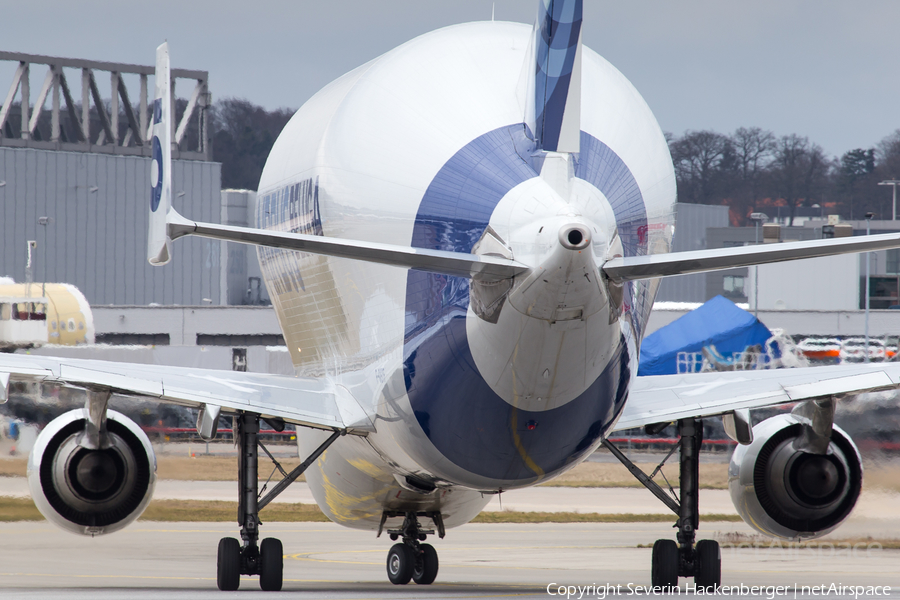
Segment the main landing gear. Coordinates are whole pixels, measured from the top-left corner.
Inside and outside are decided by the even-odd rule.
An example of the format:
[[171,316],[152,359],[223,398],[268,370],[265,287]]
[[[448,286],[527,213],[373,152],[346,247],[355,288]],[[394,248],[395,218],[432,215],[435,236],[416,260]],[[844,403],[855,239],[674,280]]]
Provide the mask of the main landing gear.
[[422,528],[418,520],[419,516],[431,518],[434,522],[440,538],[444,538],[445,532],[440,512],[397,512],[384,512],[378,532],[379,537],[387,518],[403,516],[404,521],[400,528],[387,531],[393,541],[402,538],[402,542],[393,545],[387,555],[386,567],[389,580],[396,585],[406,585],[411,580],[420,585],[428,585],[434,582],[438,571],[439,563],[437,553],[433,546],[424,542],[428,535],[433,535],[435,530]]
[[[283,548],[280,540],[273,538],[265,538],[258,545],[260,520],[259,512],[303,473],[337,438],[345,433],[337,430],[300,465],[288,474],[258,439],[260,415],[252,413],[241,413],[237,419],[235,434],[239,450],[238,475],[239,488],[238,523],[241,527],[242,544],[233,538],[222,538],[218,545],[217,582],[219,590],[232,591],[239,589],[241,575],[259,575],[260,588],[265,591],[281,591],[283,580]],[[261,497],[258,488],[258,447],[262,447],[284,477],[266,496]],[[280,432],[284,427],[284,422],[267,419],[268,424]]]
[[[702,420],[694,418],[678,420],[680,441],[649,478],[608,440],[604,440],[603,445],[621,461],[640,482],[678,515],[676,541],[665,539],[656,540],[652,551],[651,582],[654,587],[671,588],[678,586],[678,577],[693,577],[697,588],[710,589],[721,585],[721,556],[718,542],[711,540],[701,540],[695,544],[695,534],[699,524],[699,453],[702,442]],[[670,496],[652,479],[676,449],[680,450],[680,499],[676,500]]]

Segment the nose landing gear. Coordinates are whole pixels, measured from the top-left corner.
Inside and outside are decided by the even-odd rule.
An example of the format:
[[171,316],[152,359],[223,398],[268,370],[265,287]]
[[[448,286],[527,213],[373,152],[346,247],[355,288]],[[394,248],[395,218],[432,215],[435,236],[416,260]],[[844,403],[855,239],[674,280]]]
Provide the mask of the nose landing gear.
[[402,537],[403,541],[392,546],[388,553],[386,565],[389,580],[396,585],[406,585],[411,580],[420,585],[428,585],[434,582],[438,573],[439,563],[437,552],[431,544],[423,543],[429,535],[433,535],[435,530],[422,528],[417,517],[422,516],[433,518],[440,538],[444,537],[443,521],[439,512],[425,512],[421,513],[411,512],[403,513],[385,512],[382,517],[382,528],[386,519],[390,517],[405,516],[401,528],[387,531],[393,541]]

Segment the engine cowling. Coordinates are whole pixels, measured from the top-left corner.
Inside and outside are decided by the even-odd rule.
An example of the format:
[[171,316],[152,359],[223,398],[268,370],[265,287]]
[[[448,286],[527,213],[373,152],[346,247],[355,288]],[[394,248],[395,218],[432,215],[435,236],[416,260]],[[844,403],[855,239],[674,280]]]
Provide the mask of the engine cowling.
[[824,456],[796,450],[793,445],[802,433],[803,424],[794,414],[783,414],[764,420],[753,428],[754,442],[736,447],[729,466],[729,489],[735,508],[747,524],[764,534],[790,540],[812,539],[823,536],[837,528],[851,512],[861,493],[863,470],[859,452],[849,436],[837,426],[833,427],[830,444]]
[[54,419],[38,436],[28,460],[28,479],[32,497],[39,511],[51,522],[69,531],[91,536],[114,532],[126,526],[138,518],[149,504],[156,483],[156,458],[148,437],[133,421],[113,410],[107,410],[108,449],[89,450],[79,445],[79,436],[86,430],[87,410],[77,408]]

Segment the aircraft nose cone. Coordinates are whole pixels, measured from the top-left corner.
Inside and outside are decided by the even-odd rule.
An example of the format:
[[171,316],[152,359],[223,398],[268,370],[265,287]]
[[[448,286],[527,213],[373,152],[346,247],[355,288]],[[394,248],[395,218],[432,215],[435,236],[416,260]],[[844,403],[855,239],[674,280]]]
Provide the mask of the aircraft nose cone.
[[566,248],[572,250],[581,250],[587,247],[591,242],[591,234],[589,229],[583,225],[577,224],[569,224],[559,228],[559,242]]

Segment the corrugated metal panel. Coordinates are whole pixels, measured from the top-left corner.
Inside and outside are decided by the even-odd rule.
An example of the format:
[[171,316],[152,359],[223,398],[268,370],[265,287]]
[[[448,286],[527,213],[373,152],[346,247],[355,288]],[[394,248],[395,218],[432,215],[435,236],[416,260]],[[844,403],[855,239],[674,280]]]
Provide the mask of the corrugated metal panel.
[[[149,180],[149,158],[11,148],[0,149],[0,192],[1,241],[0,273],[25,281],[26,240],[37,239],[39,246],[34,276],[36,281],[42,280],[72,283],[80,289],[92,304],[167,304],[200,305],[205,298],[219,304],[219,241],[187,238],[174,243],[174,260],[163,268],[150,267],[145,258]],[[219,222],[221,164],[200,161],[175,161],[173,168],[174,205],[181,213],[199,220]],[[45,229],[37,223],[40,216],[49,216],[51,220]]]
[[[707,228],[712,227],[727,227],[729,223],[727,206],[715,206],[681,203],[676,203],[676,224],[673,242],[673,252],[707,249]],[[707,301],[705,273],[687,275],[665,278],[661,283],[656,301],[703,302]]]

